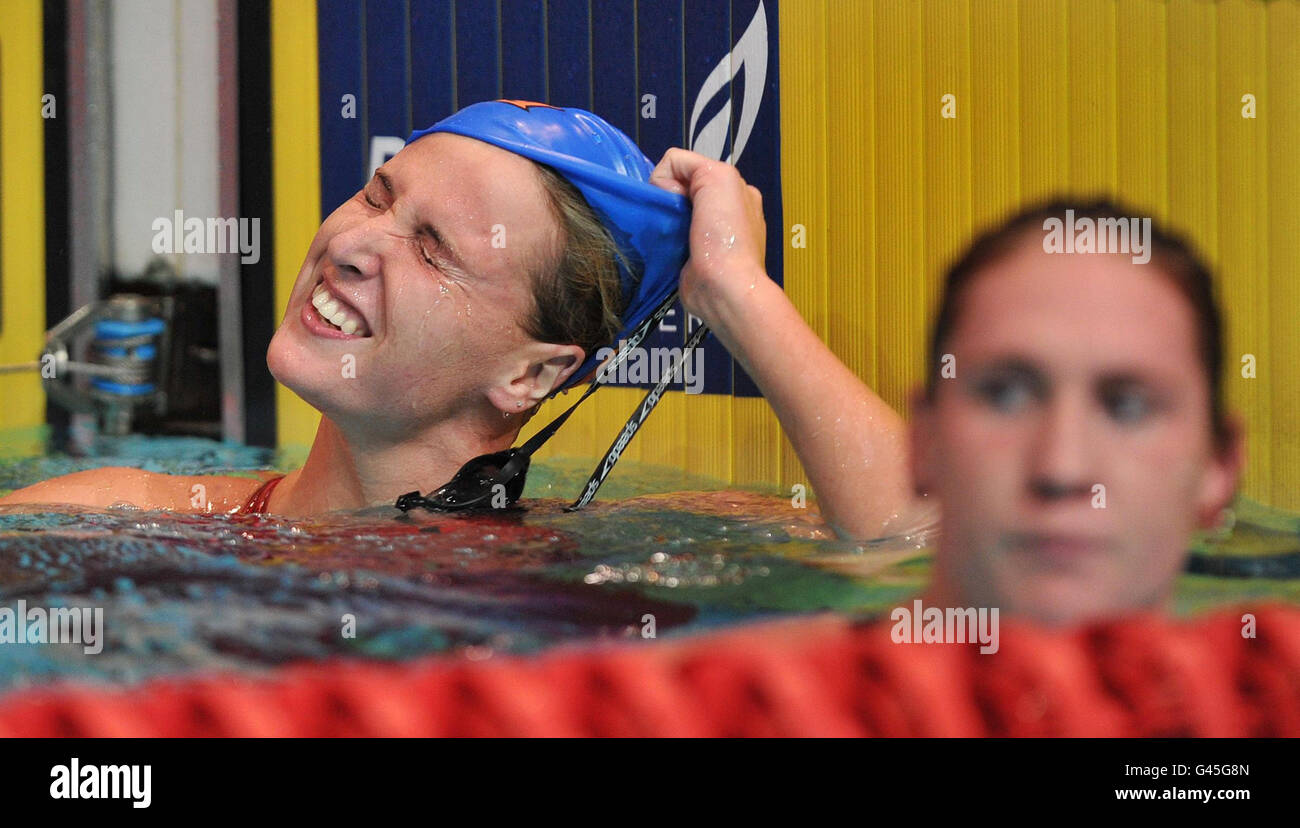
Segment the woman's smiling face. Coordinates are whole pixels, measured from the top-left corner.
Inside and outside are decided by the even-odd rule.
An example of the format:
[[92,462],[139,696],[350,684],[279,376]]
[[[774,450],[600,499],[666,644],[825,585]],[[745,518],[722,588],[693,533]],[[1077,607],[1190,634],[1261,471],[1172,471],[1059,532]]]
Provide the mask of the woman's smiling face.
[[560,231],[534,164],[525,158],[480,141],[448,133],[434,133],[415,141],[382,166],[362,190],[335,210],[319,227],[294,285],[283,320],[267,351],[271,374],[337,423],[353,424],[382,439],[407,439],[434,422],[493,410],[490,389],[510,384],[526,367],[520,359],[531,341],[519,323],[532,311],[534,275],[559,256]]

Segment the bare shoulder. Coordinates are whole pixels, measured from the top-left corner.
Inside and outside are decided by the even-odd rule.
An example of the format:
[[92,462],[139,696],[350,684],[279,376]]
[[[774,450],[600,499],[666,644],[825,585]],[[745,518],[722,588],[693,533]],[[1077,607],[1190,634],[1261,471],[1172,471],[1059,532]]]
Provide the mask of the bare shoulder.
[[212,513],[227,512],[241,505],[270,475],[264,474],[254,477],[207,475],[194,476],[165,474],[128,467],[105,467],[65,475],[31,485],[0,498],[0,505],[43,504],[107,508],[117,505],[127,504],[146,509],[164,509],[183,512]]

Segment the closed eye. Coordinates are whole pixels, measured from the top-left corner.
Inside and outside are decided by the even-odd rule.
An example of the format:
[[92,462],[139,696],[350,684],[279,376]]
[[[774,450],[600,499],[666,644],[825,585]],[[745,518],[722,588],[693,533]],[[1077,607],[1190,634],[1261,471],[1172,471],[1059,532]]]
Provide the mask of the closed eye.
[[[377,169],[371,180],[363,190],[363,196],[368,205],[376,209],[382,209],[382,205],[370,194],[372,189],[382,189],[384,193],[391,199],[393,189],[391,180],[387,174],[381,169]],[[375,188],[375,182],[379,182],[379,188]]]
[[419,243],[419,247],[420,253],[425,262],[431,266],[437,267],[437,263],[428,254],[423,243]]
[[[418,234],[411,238],[420,240],[415,242],[418,247],[420,256],[426,264],[441,271],[463,276],[465,271],[455,250],[432,225],[426,222],[419,227]],[[394,192],[393,179],[381,168],[377,169],[371,180],[362,191],[363,198],[370,207],[377,210],[384,210],[384,204],[392,202]],[[433,252],[431,256],[430,245]]]

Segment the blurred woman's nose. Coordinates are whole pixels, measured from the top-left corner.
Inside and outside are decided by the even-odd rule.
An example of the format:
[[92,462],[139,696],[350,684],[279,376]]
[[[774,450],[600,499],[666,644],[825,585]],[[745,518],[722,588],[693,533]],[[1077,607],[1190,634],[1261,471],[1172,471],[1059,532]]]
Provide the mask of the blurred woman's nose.
[[1028,459],[1030,465],[1028,477],[1029,486],[1037,497],[1048,499],[1059,499],[1078,495],[1090,496],[1095,481],[1092,466],[1096,447],[1090,434],[1087,401],[1084,395],[1063,392],[1054,395],[1044,409],[1044,415],[1038,426]]

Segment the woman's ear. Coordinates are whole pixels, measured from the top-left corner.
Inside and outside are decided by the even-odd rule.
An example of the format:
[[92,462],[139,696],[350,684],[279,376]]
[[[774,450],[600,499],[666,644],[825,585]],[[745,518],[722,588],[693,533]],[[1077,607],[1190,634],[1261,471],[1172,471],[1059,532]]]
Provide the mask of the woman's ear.
[[1226,415],[1222,438],[1216,442],[1213,453],[1203,475],[1197,506],[1197,515],[1200,528],[1207,529],[1217,528],[1225,509],[1232,505],[1244,465],[1244,422],[1234,415]]
[[526,412],[546,399],[576,371],[585,359],[585,351],[577,345],[529,342],[517,350],[500,377],[487,391],[487,396],[494,406],[505,414],[518,414]]

